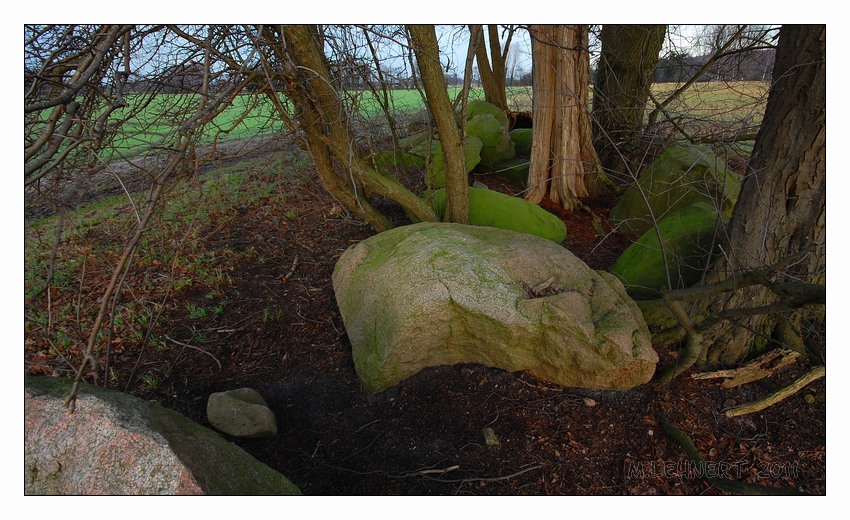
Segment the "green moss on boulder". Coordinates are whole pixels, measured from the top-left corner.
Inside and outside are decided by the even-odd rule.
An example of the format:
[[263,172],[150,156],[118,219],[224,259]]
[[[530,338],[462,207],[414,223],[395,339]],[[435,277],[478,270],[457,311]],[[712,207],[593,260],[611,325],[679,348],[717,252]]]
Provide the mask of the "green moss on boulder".
[[698,202],[704,202],[720,208],[725,216],[729,216],[740,191],[740,176],[728,169],[723,161],[706,146],[680,145],[668,149],[641,174],[636,185],[627,188],[618,204],[610,211],[609,220],[616,225],[620,225],[623,230],[640,235],[652,227],[653,218],[658,220],[680,209]]
[[502,137],[502,131],[503,125],[491,114],[481,114],[468,120],[467,127],[467,134],[477,137],[481,140],[484,147],[494,147],[498,145]]
[[705,203],[696,203],[675,212],[659,221],[658,228],[664,242],[667,261],[665,270],[665,257],[662,251],[655,228],[648,230],[619,257],[609,271],[621,280],[631,296],[638,298],[657,298],[667,286],[667,269],[674,289],[688,287],[699,281],[702,274],[712,257],[712,246],[717,247],[718,243],[716,232],[718,221],[718,214],[715,208]]
[[[480,189],[470,187],[469,192],[469,223],[478,226],[487,226],[516,231],[533,235],[558,243],[562,242],[566,238],[567,230],[566,226],[561,219],[538,206],[523,199],[511,196],[492,190]],[[446,197],[444,188],[433,192],[428,199],[441,219],[445,211]]]
[[471,120],[477,116],[484,114],[491,115],[496,118],[500,125],[507,128],[509,124],[507,115],[498,107],[484,100],[474,100],[467,103],[466,114],[467,120]]
[[[443,188],[446,184],[445,176],[446,168],[441,146],[439,141],[434,141],[434,151],[431,157],[430,169],[426,174],[426,181],[432,188]],[[470,173],[479,163],[481,159],[482,143],[477,137],[469,136],[465,139],[463,144],[466,168],[466,173]]]
[[467,122],[467,134],[479,138],[482,142],[483,146],[480,153],[481,159],[480,163],[489,168],[494,168],[497,164],[516,158],[516,152],[508,130],[507,119],[502,120],[489,113],[484,113],[469,118]]
[[514,144],[517,155],[523,157],[530,157],[533,137],[533,130],[530,128],[518,128],[510,131],[510,136]]

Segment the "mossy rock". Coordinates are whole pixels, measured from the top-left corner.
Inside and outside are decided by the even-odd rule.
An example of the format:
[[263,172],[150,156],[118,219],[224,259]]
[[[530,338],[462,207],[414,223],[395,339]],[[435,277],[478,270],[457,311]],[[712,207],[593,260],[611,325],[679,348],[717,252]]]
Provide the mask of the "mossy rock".
[[467,134],[474,136],[480,139],[485,147],[494,147],[498,145],[502,138],[502,129],[505,128],[492,114],[481,114],[469,119],[467,123]]
[[501,126],[507,128],[509,124],[507,116],[503,110],[492,104],[484,100],[474,100],[467,103],[466,110],[466,117],[468,121],[479,115],[485,114],[494,116],[498,121]]
[[523,157],[530,157],[533,137],[533,130],[530,128],[518,128],[510,131],[510,137],[514,144],[517,155]]
[[508,130],[507,118],[501,119],[490,113],[483,113],[469,117],[467,121],[467,135],[478,137],[482,141],[483,147],[480,154],[481,158],[480,164],[489,168],[494,168],[497,164],[516,158],[516,152]]
[[506,162],[496,165],[495,170],[496,176],[520,187],[527,187],[530,165],[528,158],[516,158]]
[[[710,260],[720,243],[716,235],[718,220],[718,213],[714,207],[705,203],[696,203],[679,210],[658,221],[658,229],[664,241],[667,264],[673,289],[688,287],[699,281]],[[631,296],[637,298],[658,298],[667,286],[667,276],[665,266],[665,257],[660,246],[655,228],[647,231],[622,254],[609,271],[620,279]]]
[[[347,249],[337,261],[332,277],[334,293],[350,344],[354,369],[368,392],[381,392],[430,367],[475,363],[511,372],[524,371],[534,377],[567,387],[626,390],[651,380],[658,360],[640,310],[612,274],[593,270],[566,249],[550,241],[515,231],[457,224],[428,222],[402,226],[377,234]],[[528,289],[548,280],[550,292],[530,296]]]
[[[547,239],[557,243],[561,242],[566,238],[567,230],[566,226],[561,219],[538,206],[523,199],[511,196],[492,190],[473,188],[469,188],[469,224],[479,226],[487,226],[521,232]],[[444,216],[446,201],[445,188],[432,192],[431,196],[426,198],[440,217]]]
[[[439,141],[434,141],[436,145],[431,157],[430,169],[426,174],[426,181],[432,188],[443,188],[446,184],[445,176],[446,168],[444,159]],[[466,174],[470,173],[479,163],[481,159],[482,143],[477,137],[469,136],[464,141],[464,152],[466,168]]]
[[389,150],[377,154],[373,157],[374,163],[381,174],[385,175],[389,174],[389,168],[425,168],[425,160],[423,157],[402,151],[395,151]]
[[636,185],[627,188],[618,204],[610,211],[609,220],[616,225],[620,225],[623,230],[639,235],[652,228],[653,218],[657,220],[678,210],[698,202],[704,202],[720,208],[726,218],[730,216],[740,191],[740,176],[727,168],[725,162],[706,146],[680,145],[668,149],[641,174]]
[[433,136],[430,129],[417,132],[399,140],[399,146],[403,149],[407,150],[410,154],[418,155],[423,157],[427,155],[429,142],[438,141]]
[[496,146],[483,147],[480,154],[481,159],[479,163],[483,166],[493,169],[499,164],[514,159],[516,156],[515,148],[507,132],[504,128],[500,140]]

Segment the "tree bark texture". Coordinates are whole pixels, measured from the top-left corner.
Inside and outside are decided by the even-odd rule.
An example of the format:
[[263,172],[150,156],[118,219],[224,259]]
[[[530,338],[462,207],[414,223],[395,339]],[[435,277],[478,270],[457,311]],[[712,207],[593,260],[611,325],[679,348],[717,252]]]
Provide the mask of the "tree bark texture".
[[439,56],[439,49],[434,25],[408,25],[426,96],[426,100],[438,133],[446,168],[446,208],[444,221],[465,224],[468,220],[468,181],[461,135],[456,122]]
[[[729,252],[719,259],[707,283],[712,283],[736,277],[736,273],[778,263],[783,259],[811,248],[810,252],[769,281],[775,284],[788,281],[826,284],[826,245],[826,158],[825,154],[826,108],[825,26],[811,25],[782,26],[766,113],[751,156],[750,171],[746,177],[729,226]],[[703,332],[707,347],[702,366],[739,364],[753,349],[757,351],[768,342],[775,328],[785,320],[795,323],[804,311],[797,309],[783,314],[773,313],[739,317],[734,320],[723,321]],[[708,314],[719,314],[732,309],[751,308],[771,305],[780,300],[779,296],[762,285],[755,285],[729,294],[708,304]]]
[[498,35],[498,26],[490,24],[488,28],[488,38],[490,50],[490,58],[488,59],[487,49],[484,43],[483,26],[470,26],[471,37],[479,39],[476,51],[476,58],[479,74],[485,94],[485,100],[503,110],[508,111],[506,91],[505,62]]
[[592,127],[588,111],[589,81],[588,25],[533,25],[528,29],[531,33],[533,70],[533,113],[534,127],[527,199],[538,204],[547,194],[553,202],[570,211],[577,207],[580,200],[591,193],[599,166],[599,160],[592,143]]
[[604,170],[616,178],[623,177],[629,179],[637,175],[646,149],[640,142],[641,132],[654,73],[666,32],[666,25],[627,25],[605,24],[601,30],[602,49],[597,71],[593,101],[594,143]]
[[272,49],[284,65],[282,73],[290,86],[287,93],[295,105],[298,125],[304,133],[308,149],[313,159],[323,186],[328,191],[349,210],[380,232],[393,227],[388,218],[370,205],[365,196],[367,191],[394,201],[400,205],[421,221],[434,221],[438,218],[429,206],[395,179],[378,173],[362,158],[357,145],[350,133],[348,116],[332,83],[326,59],[318,44],[318,32],[306,26],[287,25],[275,30],[267,27],[266,40],[273,42]]

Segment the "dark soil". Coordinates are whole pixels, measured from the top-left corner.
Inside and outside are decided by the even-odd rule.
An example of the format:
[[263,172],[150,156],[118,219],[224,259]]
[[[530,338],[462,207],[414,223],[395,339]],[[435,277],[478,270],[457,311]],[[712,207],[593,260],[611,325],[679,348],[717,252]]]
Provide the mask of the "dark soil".
[[[434,494],[541,495],[723,494],[689,463],[683,449],[662,431],[658,419],[665,415],[674,426],[685,432],[721,476],[748,483],[812,494],[825,494],[826,403],[824,379],[761,413],[728,419],[723,408],[763,397],[811,368],[803,363],[763,381],[726,391],[716,380],[693,380],[688,372],[668,385],[647,384],[626,392],[562,388],[527,375],[472,365],[431,368],[386,391],[372,396],[363,389],[354,370],[349,343],[334,298],[330,277],[337,259],[346,248],[372,234],[371,229],[349,217],[314,183],[313,188],[288,188],[285,208],[270,203],[234,209],[239,216],[209,230],[202,247],[239,252],[253,247],[267,262],[245,258],[228,269],[230,279],[218,296],[229,301],[225,313],[195,321],[178,312],[165,312],[153,334],[197,347],[164,352],[127,344],[110,361],[121,387],[139,367],[158,370],[162,378],[156,388],[142,386],[137,374],[129,391],[176,410],[205,425],[205,404],[209,393],[248,386],[260,391],[278,418],[279,434],[271,440],[232,440],[260,460],[289,477],[307,495],[430,495]],[[607,269],[634,238],[613,232],[604,220],[614,198],[588,199],[587,208],[600,219],[606,234],[600,238],[587,211],[561,215],[570,230],[564,246],[595,269]],[[25,350],[29,373],[56,373],[33,339]],[[197,287],[172,294],[172,309],[185,309],[188,303],[203,303],[207,290]],[[486,174],[475,178],[505,192],[514,189]],[[814,331],[809,339],[825,355],[824,332]],[[483,428],[492,428],[501,443],[485,446]],[[281,225],[275,215],[294,208],[299,216]],[[664,364],[673,359],[674,352],[658,352]]]

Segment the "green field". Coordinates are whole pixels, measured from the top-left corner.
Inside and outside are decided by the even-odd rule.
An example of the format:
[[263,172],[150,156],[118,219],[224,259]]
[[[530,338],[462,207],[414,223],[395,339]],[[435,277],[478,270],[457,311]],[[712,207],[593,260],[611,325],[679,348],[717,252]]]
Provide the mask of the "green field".
[[[766,103],[767,83],[757,82],[723,83],[696,83],[668,107],[670,115],[681,119],[689,130],[699,135],[708,134],[720,127],[734,124],[742,128],[758,128]],[[178,127],[197,107],[201,99],[199,95],[161,94],[151,100],[141,95],[127,97],[131,107],[113,113],[114,121],[127,120],[115,126],[114,153],[130,156],[157,151],[158,146],[169,146]],[[201,143],[248,138],[280,132],[286,128],[271,101],[264,95],[246,94],[236,98],[227,108],[202,129]],[[345,103],[349,113],[367,120],[384,117],[379,102],[371,91],[352,91],[345,94]],[[424,109],[424,102],[418,90],[393,90],[389,92],[392,111],[398,116],[414,114]],[[531,87],[508,87],[509,106],[515,111],[531,111]],[[652,89],[657,99],[663,99],[678,86],[673,84],[655,84]],[[477,87],[470,92],[471,99],[483,98],[483,90]],[[460,89],[452,88],[449,95],[453,100]],[[291,106],[283,99],[286,108],[291,114]],[[101,159],[111,158],[102,154]]]

